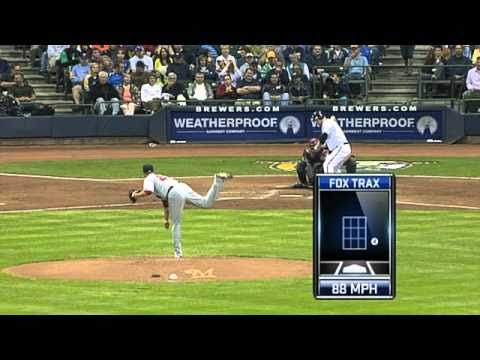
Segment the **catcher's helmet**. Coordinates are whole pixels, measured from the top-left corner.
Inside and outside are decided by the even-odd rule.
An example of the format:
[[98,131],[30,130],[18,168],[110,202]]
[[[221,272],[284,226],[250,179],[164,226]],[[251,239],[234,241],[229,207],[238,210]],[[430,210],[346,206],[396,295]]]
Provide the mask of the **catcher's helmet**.
[[153,165],[149,164],[145,164],[144,166],[143,164],[143,173],[146,174],[154,172],[154,170]]
[[319,139],[315,138],[311,138],[308,143],[310,147],[313,147],[317,145],[319,141]]

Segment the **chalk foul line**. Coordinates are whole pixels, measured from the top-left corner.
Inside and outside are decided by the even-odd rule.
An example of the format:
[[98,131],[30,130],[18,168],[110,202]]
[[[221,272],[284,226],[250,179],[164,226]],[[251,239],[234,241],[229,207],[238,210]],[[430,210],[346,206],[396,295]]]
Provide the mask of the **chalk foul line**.
[[[85,181],[96,182],[116,182],[139,181],[143,181],[143,178],[120,178],[106,179],[94,178],[72,177],[68,177],[44,175],[21,174],[13,173],[0,173],[0,176],[15,177],[21,177],[45,179],[60,180]],[[445,176],[427,175],[396,175],[396,177],[405,178],[415,178],[438,179],[467,180],[480,180],[480,177]],[[296,176],[293,174],[262,174],[258,175],[234,175],[235,178],[253,178],[286,177],[291,177]],[[172,177],[176,179],[208,179],[213,177],[213,173],[212,175],[200,176],[192,176]],[[365,174],[368,175],[375,175],[373,174]]]

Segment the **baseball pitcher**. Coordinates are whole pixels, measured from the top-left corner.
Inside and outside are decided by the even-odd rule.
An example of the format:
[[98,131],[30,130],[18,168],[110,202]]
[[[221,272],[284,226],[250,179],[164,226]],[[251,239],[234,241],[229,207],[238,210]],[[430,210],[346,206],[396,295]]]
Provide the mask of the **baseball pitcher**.
[[129,199],[135,203],[137,198],[148,196],[153,193],[162,201],[164,208],[164,225],[167,230],[170,226],[169,218],[172,222],[172,236],[174,251],[174,255],[176,259],[182,259],[181,228],[181,223],[184,206],[187,201],[195,206],[203,208],[208,208],[212,207],[224,185],[225,180],[232,178],[232,175],[227,173],[219,173],[214,175],[213,183],[206,196],[202,196],[194,191],[186,184],[169,177],[155,174],[153,166],[146,163],[143,167],[144,178],[143,190],[129,190]]

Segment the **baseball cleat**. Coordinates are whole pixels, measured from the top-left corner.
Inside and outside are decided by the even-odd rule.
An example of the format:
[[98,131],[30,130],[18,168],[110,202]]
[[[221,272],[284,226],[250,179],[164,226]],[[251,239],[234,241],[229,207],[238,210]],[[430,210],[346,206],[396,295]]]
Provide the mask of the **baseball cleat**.
[[233,177],[230,173],[222,172],[215,175],[219,177],[223,180],[232,179]]
[[299,183],[292,185],[291,188],[297,189],[301,189],[310,188],[307,185],[300,183]]
[[174,257],[176,260],[182,260],[183,256],[178,254],[175,254]]

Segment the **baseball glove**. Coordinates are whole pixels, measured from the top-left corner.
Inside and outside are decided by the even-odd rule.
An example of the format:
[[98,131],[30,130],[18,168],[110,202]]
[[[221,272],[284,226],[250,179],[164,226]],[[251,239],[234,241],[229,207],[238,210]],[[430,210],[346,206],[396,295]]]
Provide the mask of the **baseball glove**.
[[128,195],[129,199],[132,203],[136,203],[137,199],[133,196],[133,192],[134,193],[138,190],[129,190]]

